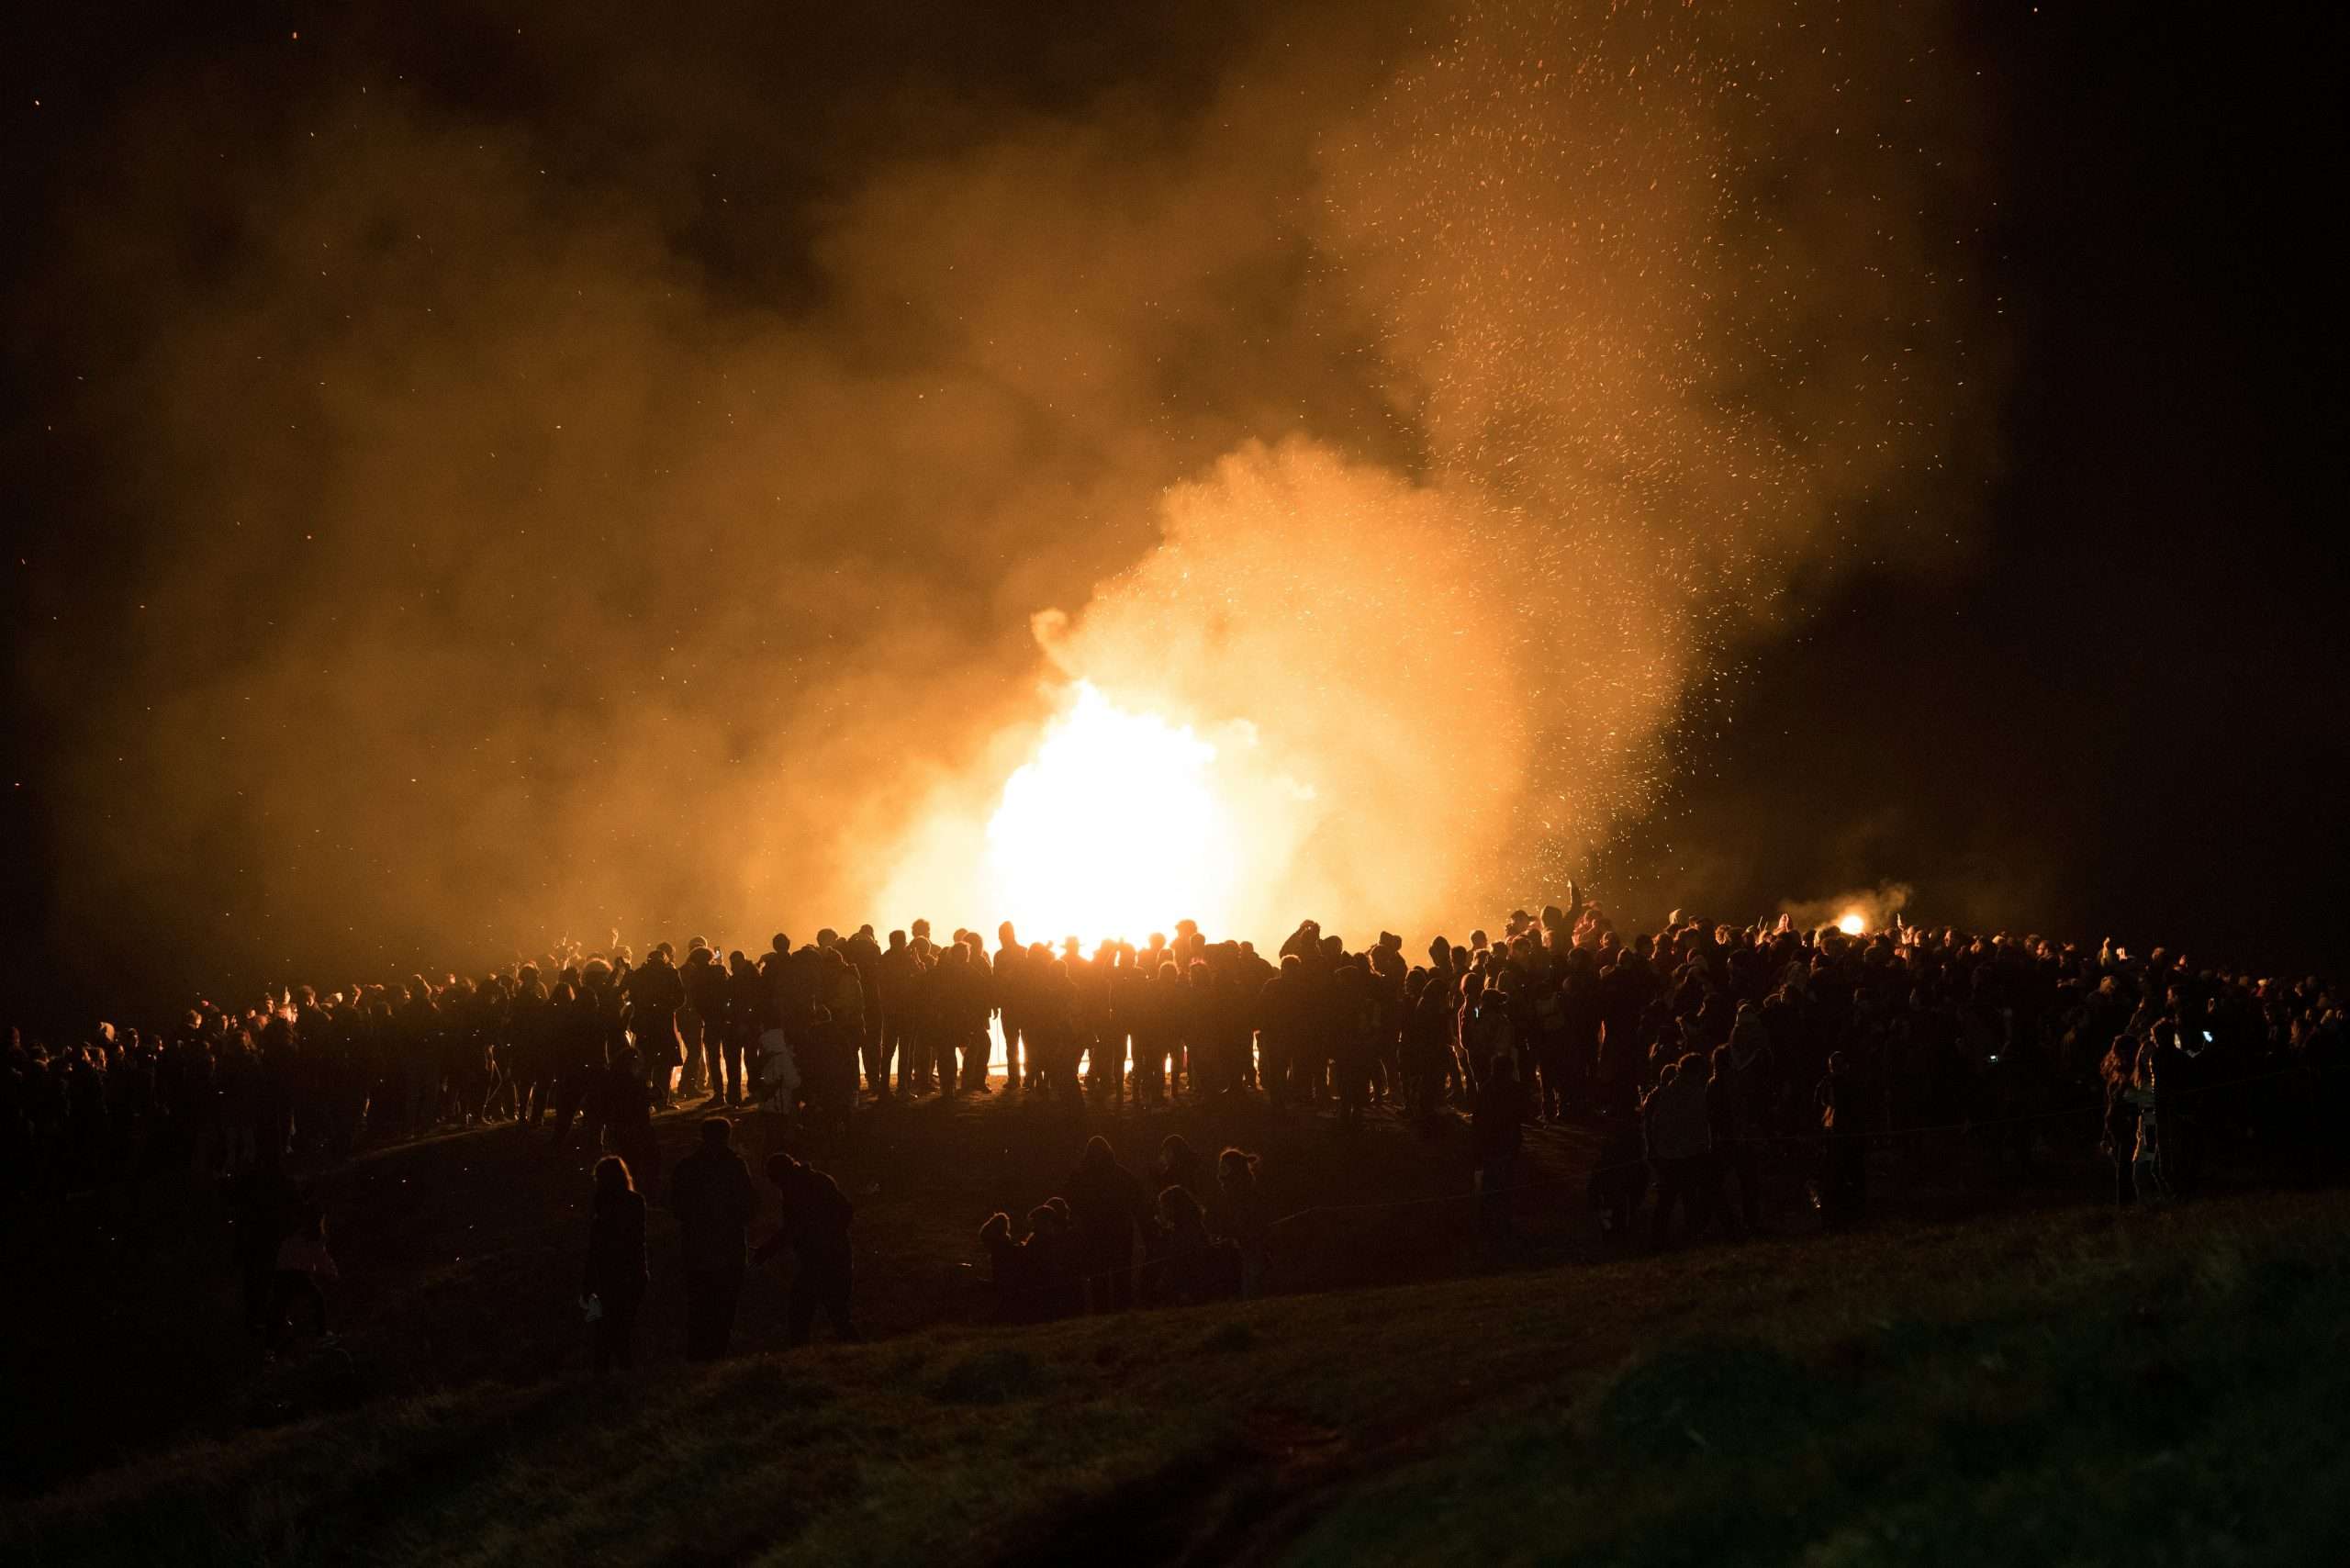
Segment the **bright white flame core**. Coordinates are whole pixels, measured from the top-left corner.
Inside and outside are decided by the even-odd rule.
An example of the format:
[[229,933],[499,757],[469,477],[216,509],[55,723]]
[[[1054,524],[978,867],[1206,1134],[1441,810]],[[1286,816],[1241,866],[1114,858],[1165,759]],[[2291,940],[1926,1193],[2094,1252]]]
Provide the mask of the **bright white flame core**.
[[1239,867],[1237,825],[1214,778],[1217,748],[1185,726],[1117,708],[1090,683],[1079,682],[1072,708],[1049,723],[1033,758],[1012,773],[987,828],[983,879],[987,907],[1017,924],[1024,939],[1121,936],[1136,940],[1187,917],[1214,932],[1228,928]]
[[1848,935],[1858,935],[1863,934],[1867,927],[1866,916],[1861,912],[1854,909],[1842,914],[1836,923],[1839,929]]

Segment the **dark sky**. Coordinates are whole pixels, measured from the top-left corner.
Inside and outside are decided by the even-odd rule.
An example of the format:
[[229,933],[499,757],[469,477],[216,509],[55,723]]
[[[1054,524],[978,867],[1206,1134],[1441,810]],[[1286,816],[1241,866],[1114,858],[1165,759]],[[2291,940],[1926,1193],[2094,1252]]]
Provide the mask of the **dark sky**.
[[[1600,868],[1623,901],[1745,912],[1892,879],[1916,885],[1923,915],[2148,944],[2166,938],[2221,960],[2337,969],[2345,943],[2344,551],[2336,473],[2343,435],[2332,220],[2344,140],[2318,18],[2186,22],[2143,7],[2123,28],[2074,6],[1970,6],[1962,39],[1998,120],[1990,263],[2011,361],[1998,416],[1998,474],[1952,503],[1967,519],[1955,551],[1798,574],[1792,627],[1739,647],[1731,723],[1689,747],[1677,796]],[[554,182],[586,192],[630,191],[706,295],[744,309],[786,311],[824,286],[811,228],[878,147],[951,151],[1006,117],[1117,100],[1141,123],[1196,111],[1233,65],[1249,6],[1038,6],[758,7],[755,19],[709,22],[577,8],[448,5],[377,11],[257,6],[229,21],[196,8],[16,7],[4,35],[7,319],[33,347],[8,358],[4,398],[9,558],[12,674],[83,657],[102,673],[137,632],[110,587],[175,543],[115,482],[140,446],[73,377],[140,349],[141,300],[23,330],[59,299],[55,249],[103,211],[209,199],[141,185],[126,146],[180,132],[146,107],[168,100],[220,153],[220,275],[236,277],[241,165],[288,139],[325,83],[392,84],[465,123],[527,126]],[[86,902],[60,896],[81,874],[62,825],[91,758],[13,678],[6,714],[7,1012],[45,1014],[43,996],[157,995],[208,973],[233,950],[206,922],[141,915],[127,954]],[[1409,6],[1375,7],[1329,47],[1376,50]],[[1168,450],[1206,456],[1233,431],[1210,420],[1168,437]],[[198,882],[233,852],[198,840],[186,857]],[[155,879],[155,902],[193,902],[185,887]],[[137,289],[130,265],[103,286]]]
[[2004,465],[1973,558],[1958,572],[1844,577],[1799,638],[1758,651],[1735,734],[1672,836],[1695,846],[1736,845],[1748,885],[1807,885],[1897,874],[1949,899],[1955,918],[2025,923],[2077,939],[2167,940],[2221,962],[2310,966],[2337,975],[2349,930],[2350,831],[2345,831],[2345,547],[2338,470],[2344,422],[2325,183],[2343,152],[2341,95],[2322,80],[2320,23],[2278,18],[2252,29],[2150,9],[2123,28],[2019,6],[1985,23],[1986,49],[2016,62],[1999,248],[2020,324]]

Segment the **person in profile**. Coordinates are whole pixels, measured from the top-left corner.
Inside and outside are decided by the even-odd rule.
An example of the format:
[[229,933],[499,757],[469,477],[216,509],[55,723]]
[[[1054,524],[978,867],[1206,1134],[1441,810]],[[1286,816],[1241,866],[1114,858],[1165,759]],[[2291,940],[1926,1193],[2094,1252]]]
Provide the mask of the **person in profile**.
[[1171,1134],[1162,1139],[1159,1158],[1152,1172],[1156,1188],[1161,1190],[1172,1186],[1181,1186],[1196,1194],[1204,1190],[1205,1166],[1203,1159],[1180,1134]]
[[755,1260],[763,1263],[789,1247],[796,1258],[787,1306],[787,1344],[795,1347],[807,1343],[820,1310],[827,1317],[838,1339],[856,1339],[851,1311],[850,1202],[829,1174],[820,1171],[785,1152],[777,1152],[767,1160],[767,1174],[781,1194],[782,1222],[777,1233],[759,1249]]
[[623,1158],[607,1155],[593,1168],[594,1192],[590,1233],[581,1286],[581,1303],[593,1328],[592,1370],[600,1375],[616,1366],[624,1370],[633,1365],[635,1325],[649,1277],[645,1250],[645,1206]]
[[713,1115],[702,1123],[699,1148],[679,1161],[671,1183],[671,1206],[679,1228],[686,1297],[687,1360],[711,1361],[726,1355],[744,1274],[748,1227],[756,1203],[745,1165],[732,1147],[733,1125],[726,1117]]
[[1026,1238],[1013,1237],[1009,1215],[998,1211],[987,1219],[979,1233],[980,1247],[987,1260],[998,1322],[1021,1323],[1033,1320],[1037,1315],[1035,1262]]

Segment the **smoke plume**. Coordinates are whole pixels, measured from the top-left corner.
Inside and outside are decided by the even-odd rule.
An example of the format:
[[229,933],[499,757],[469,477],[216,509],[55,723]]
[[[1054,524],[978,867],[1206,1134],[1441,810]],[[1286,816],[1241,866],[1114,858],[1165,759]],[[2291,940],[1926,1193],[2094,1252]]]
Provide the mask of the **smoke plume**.
[[1782,616],[1799,570],[1933,544],[1968,474],[1986,307],[1973,281],[1972,104],[1930,14],[1767,19],[1745,7],[1320,7],[1166,46],[1168,79],[1055,56],[979,88],[913,72],[888,92],[767,116],[753,66],[621,69],[609,98],[508,110],[357,68],[320,80],[256,123],[203,81],[161,86],[81,153],[95,196],[62,215],[28,335],[47,364],[83,366],[60,422],[110,522],[96,537],[37,540],[35,609],[80,624],[21,637],[14,669],[54,743],[45,792],[64,878],[50,919],[93,969],[253,980],[494,961],[566,932],[699,930],[744,946],[826,922],[989,919],[946,866],[1072,678],[1241,745],[1268,823],[1248,922],[1442,923],[1539,891],[1653,811],[1719,715],[1731,640]]

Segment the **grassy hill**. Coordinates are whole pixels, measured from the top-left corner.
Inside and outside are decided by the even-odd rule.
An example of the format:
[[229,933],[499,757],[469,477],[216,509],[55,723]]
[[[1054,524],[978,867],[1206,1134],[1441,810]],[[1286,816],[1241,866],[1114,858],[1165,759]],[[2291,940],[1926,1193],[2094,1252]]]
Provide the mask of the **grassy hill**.
[[[1021,1329],[930,1327],[865,1345],[753,1355],[709,1370],[661,1364],[608,1383],[561,1374],[397,1396],[147,1456],[11,1508],[0,1527],[0,1560],[25,1563],[1186,1562],[2334,1562],[2350,1529],[2350,1197],[2235,1197],[2175,1212],[2118,1215],[2082,1208],[1673,1254]],[[317,1381],[308,1407],[331,1406],[333,1381],[358,1375],[329,1354],[285,1375]]]

